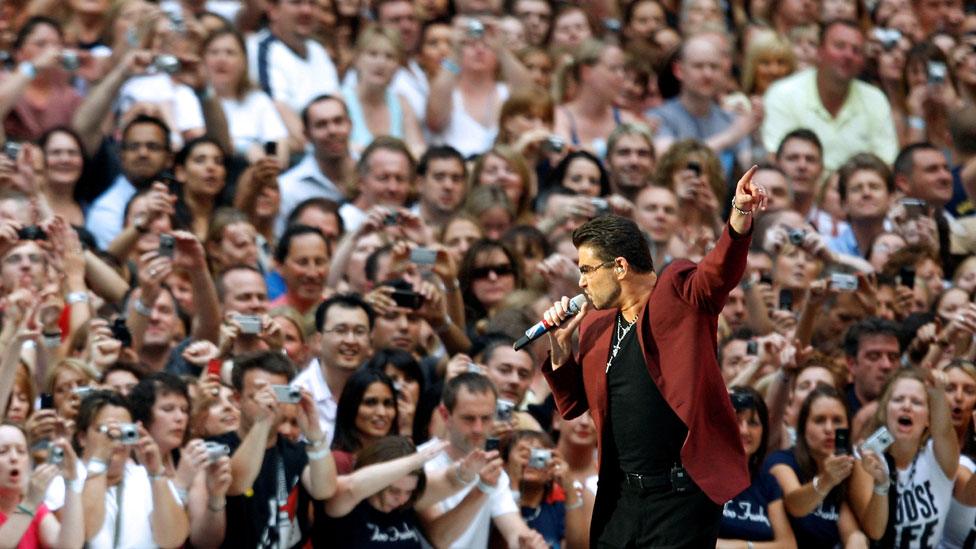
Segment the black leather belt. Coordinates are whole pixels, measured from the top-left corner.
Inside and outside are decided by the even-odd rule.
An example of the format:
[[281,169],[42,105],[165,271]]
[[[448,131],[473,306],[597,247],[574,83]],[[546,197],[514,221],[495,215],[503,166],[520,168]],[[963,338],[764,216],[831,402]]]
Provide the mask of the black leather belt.
[[623,473],[622,481],[624,485],[640,489],[649,489],[653,490],[668,489],[672,489],[677,492],[683,492],[690,488],[693,484],[686,470],[680,465],[676,464],[671,469],[669,473],[655,474]]

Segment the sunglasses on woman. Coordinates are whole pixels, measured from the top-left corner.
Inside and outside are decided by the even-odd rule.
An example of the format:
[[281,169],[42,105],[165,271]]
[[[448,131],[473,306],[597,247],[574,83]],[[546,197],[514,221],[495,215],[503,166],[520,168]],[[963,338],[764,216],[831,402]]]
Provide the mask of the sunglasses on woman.
[[490,273],[494,273],[496,277],[515,274],[510,264],[504,264],[502,265],[495,265],[473,268],[471,271],[471,275],[472,279],[483,279],[489,277]]

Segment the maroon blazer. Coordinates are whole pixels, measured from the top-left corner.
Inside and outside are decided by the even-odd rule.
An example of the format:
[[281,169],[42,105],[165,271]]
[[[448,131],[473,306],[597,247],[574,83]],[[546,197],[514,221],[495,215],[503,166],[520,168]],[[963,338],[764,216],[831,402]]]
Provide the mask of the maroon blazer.
[[[733,236],[727,226],[716,245],[698,265],[686,260],[677,260],[666,268],[659,278],[639,316],[637,331],[649,373],[667,402],[688,428],[688,434],[681,450],[682,464],[699,487],[717,504],[724,504],[750,485],[746,456],[740,438],[736,418],[716,357],[717,320],[729,293],[739,282],[745,268],[750,236]],[[572,419],[589,410],[594,420],[598,437],[599,454],[602,459],[604,425],[607,415],[607,389],[606,366],[618,309],[589,312],[581,323],[578,355],[554,372],[548,359],[543,365],[542,370],[552,390],[557,406],[563,418]]]

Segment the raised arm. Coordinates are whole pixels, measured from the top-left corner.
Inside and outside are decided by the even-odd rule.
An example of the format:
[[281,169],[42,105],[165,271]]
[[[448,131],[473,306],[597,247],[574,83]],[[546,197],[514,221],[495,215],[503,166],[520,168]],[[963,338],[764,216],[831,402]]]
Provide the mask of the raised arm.
[[241,398],[252,398],[259,406],[260,411],[254,423],[231,458],[231,467],[232,479],[230,487],[227,492],[228,495],[241,495],[250,490],[261,469],[268,440],[272,427],[277,408],[277,402],[271,386],[262,380],[258,380],[255,394],[248,396],[242,394]]
[[927,386],[930,414],[929,428],[933,443],[934,454],[943,473],[950,479],[954,478],[958,466],[960,453],[959,443],[952,424],[950,408],[946,399],[945,387],[948,379],[944,371],[932,370],[927,370],[931,383]]
[[109,118],[112,106],[120,90],[129,77],[144,72],[152,62],[152,53],[142,50],[134,50],[126,53],[121,62],[117,65],[95,86],[88,93],[84,101],[80,104],[73,117],[71,126],[81,137],[85,151],[90,155],[97,151],[103,136],[102,129],[104,121]]
[[[389,461],[372,465],[359,469],[348,475],[339,476],[337,492],[326,503],[326,511],[329,516],[336,517],[344,516],[354,509],[360,502],[414,471],[423,467],[424,463],[441,452],[449,444],[445,441],[441,441],[417,452]],[[426,491],[431,490],[429,484]]]

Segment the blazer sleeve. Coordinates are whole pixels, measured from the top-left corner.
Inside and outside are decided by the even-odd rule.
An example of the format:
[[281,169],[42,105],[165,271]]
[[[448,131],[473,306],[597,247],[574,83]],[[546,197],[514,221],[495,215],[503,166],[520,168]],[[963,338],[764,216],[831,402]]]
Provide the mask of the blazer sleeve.
[[745,269],[751,234],[740,235],[735,233],[727,223],[716,245],[701,261],[694,269],[678,269],[673,283],[682,300],[711,314],[719,314],[724,306],[728,295],[740,281]]
[[577,361],[576,356],[571,356],[568,362],[556,370],[552,369],[551,359],[549,354],[542,365],[541,370],[551,389],[557,407],[563,419],[571,420],[585,413],[590,407],[586,396],[582,373],[582,367]]

